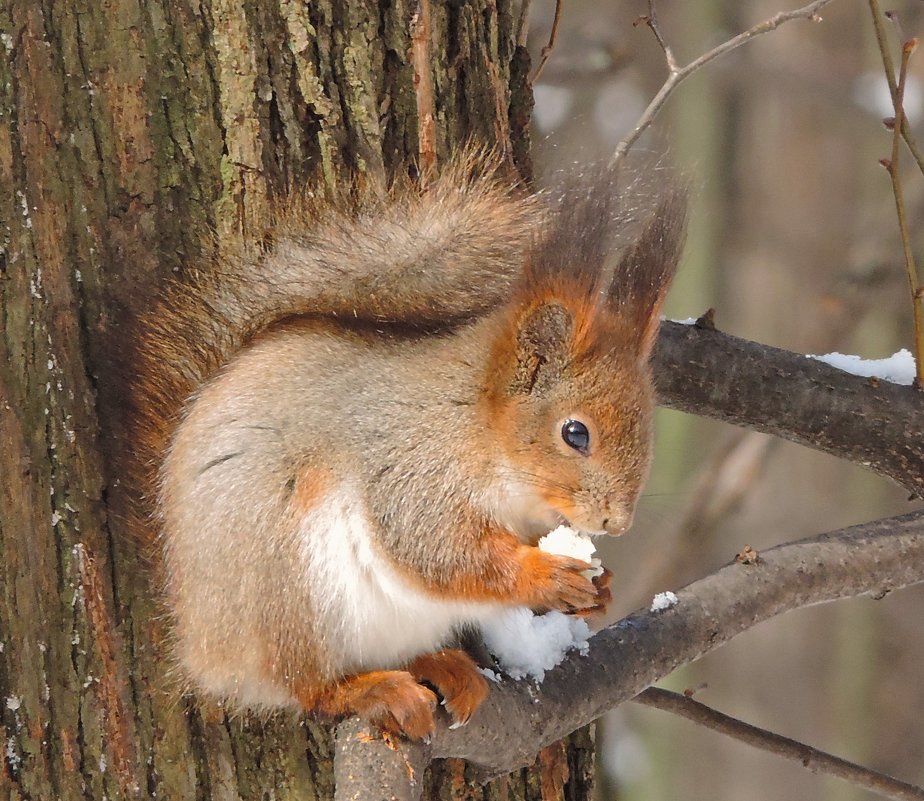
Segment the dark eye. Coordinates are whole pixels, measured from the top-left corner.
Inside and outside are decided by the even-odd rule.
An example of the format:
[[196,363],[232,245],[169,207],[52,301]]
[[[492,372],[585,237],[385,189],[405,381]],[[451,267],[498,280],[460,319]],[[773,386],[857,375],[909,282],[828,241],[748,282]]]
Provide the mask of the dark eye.
[[566,444],[582,453],[586,453],[589,447],[590,439],[590,434],[586,425],[578,420],[569,419],[564,422],[561,432],[563,440]]

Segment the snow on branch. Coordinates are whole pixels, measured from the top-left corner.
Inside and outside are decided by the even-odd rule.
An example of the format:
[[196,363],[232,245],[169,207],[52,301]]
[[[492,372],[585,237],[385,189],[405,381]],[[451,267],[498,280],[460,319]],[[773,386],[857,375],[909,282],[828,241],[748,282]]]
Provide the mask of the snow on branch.
[[539,750],[631,698],[678,667],[691,662],[761,622],[791,610],[843,598],[865,595],[879,598],[897,589],[924,581],[924,511],[832,532],[762,552],[756,564],[744,565],[735,562],[677,592],[678,603],[664,611],[641,610],[593,636],[587,655],[572,653],[537,686],[534,682],[509,680],[493,685],[491,695],[466,727],[450,731],[442,720],[431,748],[434,757],[463,757],[481,766],[485,777],[500,775],[532,761]]

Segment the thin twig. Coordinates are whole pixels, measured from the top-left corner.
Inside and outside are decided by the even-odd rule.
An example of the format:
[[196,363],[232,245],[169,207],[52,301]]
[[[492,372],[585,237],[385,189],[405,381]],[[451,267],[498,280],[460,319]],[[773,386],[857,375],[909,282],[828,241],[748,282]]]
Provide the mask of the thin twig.
[[655,4],[655,0],[648,0],[648,14],[635,22],[634,25],[644,22],[650,28],[663,52],[667,63],[668,68],[671,73],[678,71],[678,67],[672,50],[661,32],[657,19]]
[[924,789],[835,756],[797,741],[738,720],[703,704],[685,695],[650,686],[633,700],[639,703],[673,713],[755,747],[800,763],[811,772],[834,776],[896,801],[924,801]]
[[[873,20],[878,47],[881,55],[894,107],[897,89],[894,65],[888,45],[887,37],[878,0],[868,0]],[[903,138],[910,152],[917,163],[920,170],[924,175],[924,155],[919,148],[906,118],[903,118],[900,127]]]
[[541,59],[530,81],[531,86],[537,81],[549,59],[555,44],[563,9],[563,0],[556,0],[555,12],[548,42],[541,52]]
[[610,163],[614,167],[621,162],[628,151],[641,135],[651,124],[669,97],[680,83],[709,62],[735,49],[757,37],[774,30],[784,23],[796,19],[821,20],[817,13],[833,0],[817,0],[801,8],[788,12],[781,12],[723,43],[702,55],[684,67],[678,68],[675,63],[672,68],[668,59],[669,74],[663,85],[643,113],[632,132],[618,144]]
[[910,290],[913,308],[916,369],[915,386],[919,389],[924,389],[924,309],[921,301],[918,277],[909,232],[900,172],[900,148],[902,124],[905,118],[903,106],[904,93],[909,59],[917,44],[917,39],[910,39],[902,44],[902,48],[898,80],[893,98],[895,116],[890,159],[881,161],[888,172],[891,180],[903,250],[904,262]]
[[529,16],[531,8],[531,0],[524,0],[519,17],[517,25],[517,30],[516,41],[518,46],[524,48],[527,46],[529,25]]
[[430,0],[419,0],[417,10],[411,21],[411,41],[410,58],[414,71],[414,82],[418,122],[419,180],[423,188],[435,175],[437,167],[435,104],[430,52],[431,25]]

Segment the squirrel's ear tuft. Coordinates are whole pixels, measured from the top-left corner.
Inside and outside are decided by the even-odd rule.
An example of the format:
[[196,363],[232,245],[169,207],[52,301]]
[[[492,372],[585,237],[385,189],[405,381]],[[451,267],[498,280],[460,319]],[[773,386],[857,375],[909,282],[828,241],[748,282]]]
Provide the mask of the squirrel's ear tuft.
[[560,382],[568,361],[568,344],[573,334],[574,321],[568,310],[558,303],[547,302],[527,310],[517,322],[513,370],[505,394],[512,396],[532,395],[540,397]]
[[647,358],[652,350],[658,330],[661,310],[679,260],[685,233],[686,209],[686,193],[681,187],[675,187],[668,191],[654,207],[634,241],[625,250],[614,271],[608,292],[608,304],[617,316],[630,322],[632,330],[637,332],[636,344],[642,357]]
[[616,175],[604,169],[598,174],[568,175],[547,197],[547,213],[541,235],[529,256],[526,266],[526,281],[529,287],[538,287],[576,299],[592,307],[596,302],[596,296],[602,288],[601,279],[614,247],[614,239],[621,222]]

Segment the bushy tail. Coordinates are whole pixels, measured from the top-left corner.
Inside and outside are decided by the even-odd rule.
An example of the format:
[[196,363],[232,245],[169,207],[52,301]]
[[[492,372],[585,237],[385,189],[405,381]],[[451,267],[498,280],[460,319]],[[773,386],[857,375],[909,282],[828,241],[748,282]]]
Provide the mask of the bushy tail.
[[297,315],[315,315],[428,330],[450,326],[483,314],[506,299],[519,274],[539,216],[533,201],[504,178],[498,159],[470,153],[444,171],[425,192],[409,184],[388,191],[351,186],[332,201],[298,200],[280,212],[272,231],[273,242],[247,243],[219,249],[223,253],[166,288],[155,308],[141,320],[134,356],[136,380],[132,388],[134,413],[133,449],[142,454],[140,485],[151,491],[157,465],[187,398],[255,334],[282,319]]

